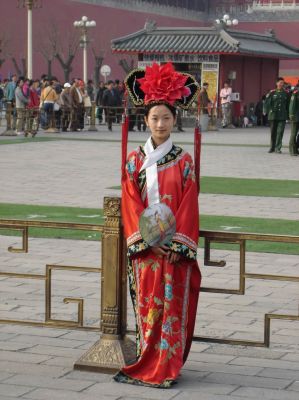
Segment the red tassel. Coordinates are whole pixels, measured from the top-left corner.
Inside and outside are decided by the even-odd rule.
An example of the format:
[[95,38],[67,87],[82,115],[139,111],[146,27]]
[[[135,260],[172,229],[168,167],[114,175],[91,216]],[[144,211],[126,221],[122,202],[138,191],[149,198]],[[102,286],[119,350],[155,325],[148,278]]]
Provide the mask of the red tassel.
[[199,195],[200,189],[200,168],[201,148],[201,139],[202,135],[201,134],[199,122],[197,120],[194,132],[194,159],[195,173],[198,192]]
[[127,151],[128,136],[129,128],[129,117],[126,112],[126,109],[123,115],[122,128],[122,156],[121,173],[122,179],[121,177],[122,183],[125,179],[126,175],[126,171]]
[[198,193],[199,195],[200,189],[200,167],[201,147],[201,136],[202,138],[200,127],[200,96],[198,93],[197,104],[197,117],[195,129],[194,134],[194,160],[195,172],[197,187]]

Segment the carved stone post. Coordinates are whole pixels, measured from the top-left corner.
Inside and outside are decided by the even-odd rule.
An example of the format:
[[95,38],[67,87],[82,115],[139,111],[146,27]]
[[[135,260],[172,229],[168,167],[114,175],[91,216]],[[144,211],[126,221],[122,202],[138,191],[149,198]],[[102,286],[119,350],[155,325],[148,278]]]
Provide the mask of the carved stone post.
[[90,125],[88,131],[98,131],[98,130],[95,125],[96,123],[96,105],[94,101],[91,102],[92,106],[90,112],[91,112],[90,117]]
[[104,230],[102,238],[102,273],[101,296],[101,320],[102,334],[100,339],[75,363],[74,368],[88,370],[110,373],[114,373],[126,364],[135,360],[136,356],[136,346],[130,339],[125,336],[126,326],[127,293],[126,286],[126,254],[125,243],[122,231],[121,220],[121,199],[116,197],[104,197],[104,211],[105,221]]
[[13,112],[13,107],[11,102],[7,102],[6,109],[6,117],[7,125],[6,130],[0,135],[3,136],[17,136],[14,129],[13,128],[13,117],[14,119]]

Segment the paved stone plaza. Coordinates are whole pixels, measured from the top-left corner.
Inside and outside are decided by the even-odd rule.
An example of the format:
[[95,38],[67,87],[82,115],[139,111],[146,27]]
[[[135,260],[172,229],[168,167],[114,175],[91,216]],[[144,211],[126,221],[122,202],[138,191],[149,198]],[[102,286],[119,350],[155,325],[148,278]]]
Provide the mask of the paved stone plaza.
[[[0,323],[0,400],[24,399],[33,400],[156,399],[195,400],[299,400],[299,321],[273,320],[271,324],[271,339],[270,348],[235,346],[195,342],[178,384],[167,390],[137,387],[115,383],[110,375],[73,371],[73,364],[99,337],[99,332],[33,327]],[[101,126],[98,132],[51,134],[52,137],[78,140],[61,140],[0,146],[0,202],[45,205],[59,205],[102,208],[103,196],[120,195],[120,191],[110,188],[119,185],[120,151],[119,128],[115,127],[111,134]],[[299,293],[298,282],[253,280],[247,279],[245,296],[227,294],[201,293],[195,334],[203,336],[263,341],[265,313],[298,315]],[[268,129],[237,129],[203,133],[203,139],[201,175],[206,176],[217,176],[298,180],[299,157],[289,157],[287,148],[283,148],[283,154],[267,154],[269,135]],[[0,236],[0,271],[40,274],[45,274],[45,264],[73,265],[100,267],[101,247],[98,242],[30,238],[28,254],[13,254],[7,251],[8,245],[20,246],[20,238]],[[75,320],[77,304],[63,304],[64,297],[84,297],[85,325],[98,325],[100,308],[100,277],[97,273],[58,271],[53,274],[52,318]],[[295,198],[253,197],[205,194],[200,196],[200,209],[203,214],[272,218],[299,220],[299,201]],[[0,319],[28,319],[41,322],[44,318],[44,281],[0,277]],[[228,265],[222,269],[203,266],[203,252],[198,253],[205,287],[238,288],[239,252],[230,250],[213,250],[211,258],[226,261]],[[247,272],[298,276],[299,262],[298,256],[261,253],[246,253]],[[188,129],[186,133],[174,134],[174,141],[185,143],[186,150],[192,151],[192,132]],[[137,141],[144,142],[147,134],[131,133],[129,148],[135,148]],[[133,312],[130,304],[128,312],[128,327],[133,330],[134,323]],[[287,144],[289,134],[288,130],[283,141]],[[47,137],[44,132],[36,137]],[[0,141],[8,138],[0,136]]]

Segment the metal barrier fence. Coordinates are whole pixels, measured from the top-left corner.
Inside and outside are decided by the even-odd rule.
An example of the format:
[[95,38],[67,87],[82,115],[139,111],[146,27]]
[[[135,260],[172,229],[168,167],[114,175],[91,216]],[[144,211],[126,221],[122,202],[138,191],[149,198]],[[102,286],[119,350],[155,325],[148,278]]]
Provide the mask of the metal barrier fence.
[[[109,126],[111,124],[120,124],[122,120],[123,107],[109,107],[99,106],[93,101],[90,107],[83,107],[79,109],[67,109],[62,106],[59,110],[37,108],[25,109],[16,109],[11,102],[7,102],[5,110],[5,119],[0,120],[6,122],[6,130],[0,135],[7,136],[16,136],[18,131],[26,133],[25,136],[35,136],[38,132],[42,130],[46,133],[56,133],[70,131],[86,130],[95,132],[99,130],[99,125],[105,124]],[[134,127],[140,131],[145,130],[146,126],[144,120],[144,108],[140,107],[128,107],[129,121],[130,119],[129,130],[132,130]],[[218,119],[221,117],[221,108],[208,109],[202,110],[202,123],[207,125],[206,130],[216,130],[219,123]],[[186,111],[179,111],[177,117],[177,124],[178,128],[183,127],[194,126],[198,110],[196,106]],[[204,122],[205,121],[208,117],[208,121]]]
[[[75,368],[107,372],[113,372],[119,369],[123,364],[135,359],[135,344],[126,336],[136,332],[127,329],[127,288],[126,265],[126,247],[121,224],[121,199],[116,197],[105,197],[104,202],[104,213],[105,221],[104,225],[82,224],[51,222],[11,220],[0,220],[0,229],[10,229],[22,232],[22,248],[9,247],[7,251],[15,253],[27,253],[29,249],[28,239],[29,235],[28,229],[33,227],[95,231],[102,233],[102,250],[101,267],[92,267],[86,268],[78,266],[52,265],[46,265],[46,275],[28,274],[22,274],[10,272],[0,272],[0,276],[13,278],[36,279],[45,281],[45,322],[34,322],[26,320],[8,320],[0,319],[1,324],[8,323],[39,326],[47,326],[74,329],[81,329],[101,331],[101,337],[75,364]],[[101,273],[101,323],[99,327],[85,326],[83,317],[84,307],[84,299],[71,297],[64,298],[64,303],[78,303],[78,316],[77,321],[58,320],[51,317],[51,279],[53,270],[80,271]],[[299,244],[299,236],[292,236],[243,233],[200,231],[200,237],[204,239],[204,266],[223,268],[226,264],[225,260],[216,261],[211,259],[211,243],[224,243],[235,244],[239,246],[239,287],[235,289],[201,287],[201,292],[220,293],[239,295],[245,295],[245,282],[249,279],[274,280],[279,281],[299,282],[299,276],[295,276],[247,273],[246,268],[246,243],[250,241]],[[270,347],[270,325],[272,319],[299,321],[299,315],[267,313],[264,317],[264,341],[241,340],[198,336],[194,336],[193,340],[210,342],[263,347]]]

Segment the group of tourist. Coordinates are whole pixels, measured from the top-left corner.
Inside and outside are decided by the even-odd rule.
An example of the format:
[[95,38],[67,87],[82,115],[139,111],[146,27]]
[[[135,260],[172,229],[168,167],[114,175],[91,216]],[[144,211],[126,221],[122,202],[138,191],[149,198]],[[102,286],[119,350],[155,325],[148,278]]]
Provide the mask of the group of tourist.
[[61,83],[55,77],[49,78],[43,74],[40,80],[36,79],[31,80],[21,76],[13,75],[10,80],[4,80],[0,85],[0,112],[4,103],[10,103],[12,106],[12,125],[17,135],[31,136],[35,136],[40,126],[44,131],[52,128],[64,131],[80,131],[84,129],[86,118],[90,118],[91,112],[92,102],[95,101],[99,123],[103,122],[103,113],[109,129],[112,130],[112,121],[121,122],[122,104],[124,91],[122,83],[117,80],[115,82],[110,81],[106,84],[100,82],[97,89],[92,80],[88,80],[86,85],[80,78],[75,78],[70,82]]

